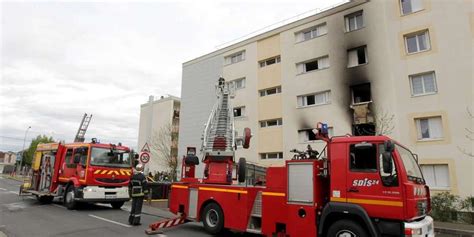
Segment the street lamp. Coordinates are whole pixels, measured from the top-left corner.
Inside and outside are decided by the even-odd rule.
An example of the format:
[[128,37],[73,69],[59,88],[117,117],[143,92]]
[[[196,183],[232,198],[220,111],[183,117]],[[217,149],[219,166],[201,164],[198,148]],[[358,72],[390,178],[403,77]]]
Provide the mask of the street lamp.
[[20,160],[20,163],[19,168],[17,172],[19,173],[17,174],[20,174],[22,165],[23,164],[22,160],[23,161],[25,150],[25,146],[27,134],[29,130],[32,127],[30,126],[26,129],[25,133],[23,145],[22,152],[22,156]]

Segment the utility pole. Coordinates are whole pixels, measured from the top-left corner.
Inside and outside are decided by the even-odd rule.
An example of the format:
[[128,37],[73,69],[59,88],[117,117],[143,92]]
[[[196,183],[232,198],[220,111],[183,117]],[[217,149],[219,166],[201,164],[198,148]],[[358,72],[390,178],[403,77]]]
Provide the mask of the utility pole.
[[31,127],[30,125],[26,130],[25,133],[23,145],[22,152],[22,156],[20,160],[20,164],[17,170],[17,172],[19,175],[21,171],[21,167],[23,163],[22,161],[23,161],[25,150],[26,137],[28,132]]

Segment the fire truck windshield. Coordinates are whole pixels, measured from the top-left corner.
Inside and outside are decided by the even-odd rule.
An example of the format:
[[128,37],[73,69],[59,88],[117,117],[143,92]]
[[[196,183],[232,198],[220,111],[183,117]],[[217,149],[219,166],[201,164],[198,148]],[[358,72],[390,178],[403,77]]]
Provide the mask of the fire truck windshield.
[[93,147],[91,151],[91,155],[90,164],[94,166],[120,167],[130,167],[130,153],[124,150],[113,150],[106,148],[101,148]]
[[417,163],[414,156],[413,155],[409,150],[397,144],[396,149],[400,156],[403,162],[403,164],[407,173],[407,175],[408,179],[417,183],[424,184],[424,181],[420,168]]

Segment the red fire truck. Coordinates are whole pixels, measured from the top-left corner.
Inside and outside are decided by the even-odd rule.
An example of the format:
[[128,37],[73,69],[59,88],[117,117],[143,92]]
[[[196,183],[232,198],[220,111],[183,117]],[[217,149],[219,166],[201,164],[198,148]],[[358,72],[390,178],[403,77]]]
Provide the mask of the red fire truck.
[[235,144],[243,144],[244,149],[249,146],[250,132],[247,128],[240,140],[236,138],[232,123],[233,119],[228,99],[232,94],[231,85],[220,79],[217,88],[218,101],[215,106],[204,131],[202,148],[204,168],[204,179],[195,178],[194,170],[199,161],[194,148],[188,148],[188,155],[183,157],[181,182],[172,183],[168,209],[180,217],[151,224],[146,232],[150,234],[155,233],[161,229],[190,221],[203,222],[205,230],[212,234],[220,233],[226,229],[259,234],[266,236],[289,236],[293,237],[318,236],[340,237],[393,236],[418,236],[429,237],[434,236],[433,220],[428,214],[430,210],[430,194],[418,164],[416,156],[401,144],[385,136],[345,136],[329,138],[327,125],[319,123],[314,131],[317,138],[325,143],[326,147],[319,153],[308,146],[308,150],[303,152],[293,150],[296,154],[292,160],[286,160],[284,167],[269,167],[266,172],[266,183],[250,185],[245,182],[246,173],[244,157],[239,160],[236,170],[238,182],[233,179]]
[[40,201],[46,203],[51,203],[54,197],[59,197],[63,199],[65,206],[69,209],[73,209],[77,206],[78,202],[91,202],[110,203],[113,208],[120,208],[125,202],[129,200],[128,185],[132,173],[131,164],[132,159],[129,148],[121,145],[107,144],[103,144],[96,142],[94,138],[91,143],[78,142],[70,144],[53,143],[43,144],[39,144],[34,155],[34,159],[32,163],[33,173],[31,180],[24,184],[20,190],[20,194],[27,193],[37,196]]

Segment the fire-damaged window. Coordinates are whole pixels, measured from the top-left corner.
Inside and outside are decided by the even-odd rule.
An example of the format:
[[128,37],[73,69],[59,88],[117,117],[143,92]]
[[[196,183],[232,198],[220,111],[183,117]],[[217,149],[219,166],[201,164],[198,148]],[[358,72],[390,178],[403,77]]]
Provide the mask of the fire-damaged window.
[[377,172],[377,150],[375,145],[370,143],[366,143],[362,143],[354,144],[350,145],[349,165],[351,171],[360,172]]
[[363,46],[348,50],[348,68],[366,64],[368,63],[367,52],[367,48],[366,46]]
[[[298,139],[299,143],[303,143],[315,141],[318,139],[316,139],[316,135],[314,132],[315,128],[311,128],[307,129],[304,129],[298,130]],[[328,136],[331,137],[334,135],[333,128],[334,127],[328,127]]]
[[367,102],[371,102],[371,92],[370,83],[366,83],[364,84],[356,85],[351,87],[352,97],[352,104],[357,104]]

